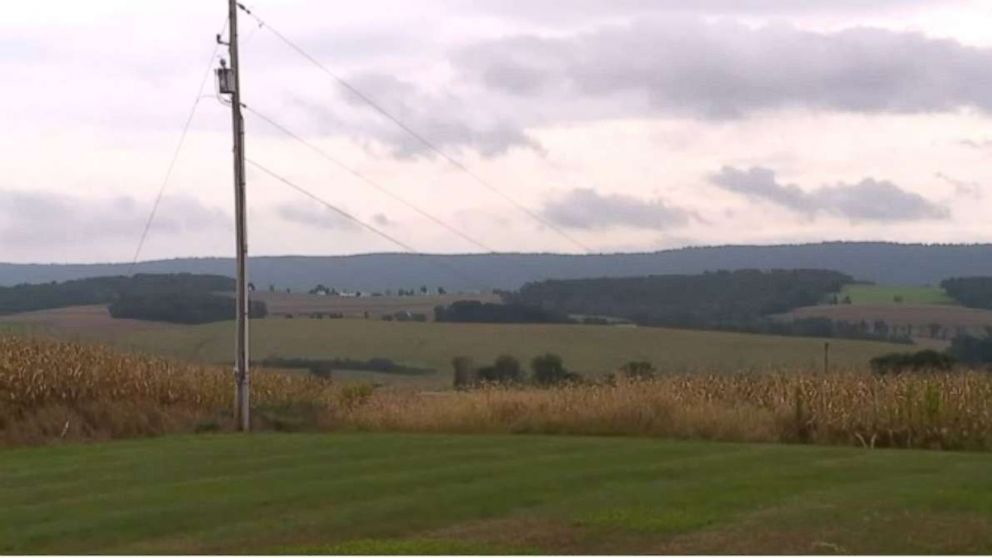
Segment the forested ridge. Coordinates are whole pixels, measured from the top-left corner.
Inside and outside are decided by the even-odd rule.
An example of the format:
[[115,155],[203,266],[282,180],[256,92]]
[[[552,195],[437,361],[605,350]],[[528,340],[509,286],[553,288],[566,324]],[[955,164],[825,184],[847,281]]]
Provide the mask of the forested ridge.
[[846,274],[825,270],[740,270],[703,273],[699,275],[662,275],[628,278],[610,278],[544,281],[528,284],[507,298],[513,303],[565,314],[596,315],[627,319],[641,325],[713,328],[751,326],[768,316],[819,303],[854,280]]
[[[527,283],[550,279],[572,279],[596,277],[634,277],[665,274],[696,274],[708,271],[750,269],[831,269],[847,274],[859,280],[892,285],[935,285],[950,277],[992,276],[992,244],[905,244],[881,242],[824,242],[792,245],[691,247],[653,252],[574,255],[543,253],[522,253],[423,255],[390,253],[341,256],[275,256],[250,258],[251,280],[260,286],[274,285],[281,290],[305,291],[320,283],[333,285],[339,289],[375,291],[404,288],[414,285],[442,285],[450,291],[495,289],[515,290]],[[127,274],[130,264],[0,264],[0,284],[37,283]],[[138,263],[134,270],[141,273],[190,273],[234,276],[235,265],[231,258],[185,258]],[[456,276],[450,272],[452,266],[460,271]]]

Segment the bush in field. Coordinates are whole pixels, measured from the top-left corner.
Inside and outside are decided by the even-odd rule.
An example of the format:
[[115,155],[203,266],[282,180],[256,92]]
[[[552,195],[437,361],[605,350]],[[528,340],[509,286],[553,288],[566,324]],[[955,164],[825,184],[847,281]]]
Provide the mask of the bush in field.
[[619,371],[622,376],[627,379],[634,379],[641,380],[650,379],[655,376],[656,370],[650,362],[646,361],[631,361],[620,367]]
[[482,382],[488,383],[509,384],[520,383],[524,378],[523,370],[521,364],[515,357],[508,355],[503,355],[498,357],[492,366],[486,366],[478,370],[478,379]]
[[577,381],[581,379],[579,375],[568,371],[565,367],[562,358],[558,355],[549,353],[534,358],[531,362],[532,378],[534,383],[541,386],[554,386]]
[[951,370],[956,362],[955,358],[950,355],[932,350],[925,350],[912,353],[893,353],[874,358],[870,362],[872,370],[877,375],[899,374],[905,372],[945,372]]
[[459,389],[467,389],[472,387],[478,383],[477,373],[473,359],[466,356],[459,356],[452,359],[452,364],[454,371],[454,388]]

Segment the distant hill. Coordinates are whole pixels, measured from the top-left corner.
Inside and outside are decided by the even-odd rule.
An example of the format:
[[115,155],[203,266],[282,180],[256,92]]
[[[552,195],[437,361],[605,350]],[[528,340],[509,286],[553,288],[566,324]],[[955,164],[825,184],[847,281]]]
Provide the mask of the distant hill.
[[[252,258],[250,266],[251,279],[260,291],[272,284],[280,289],[307,290],[320,283],[339,289],[374,290],[444,286],[448,289],[516,289],[528,282],[553,279],[641,276],[655,274],[693,274],[708,271],[744,269],[829,269],[848,274],[859,280],[898,285],[936,285],[946,278],[992,274],[992,244],[956,245],[933,245],[868,242],[830,242],[813,244],[764,246],[725,246],[688,248],[647,253],[580,255],[541,254],[491,254],[437,256],[397,254],[315,257],[284,256]],[[122,274],[127,272],[128,264],[0,264],[0,285],[57,281]],[[223,258],[199,258],[154,261],[137,264],[135,273],[187,273],[233,275],[234,260]]]

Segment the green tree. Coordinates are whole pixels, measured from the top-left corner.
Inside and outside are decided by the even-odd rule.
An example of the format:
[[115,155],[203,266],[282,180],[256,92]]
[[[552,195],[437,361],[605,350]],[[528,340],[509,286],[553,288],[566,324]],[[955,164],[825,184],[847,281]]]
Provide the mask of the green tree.
[[551,386],[563,383],[573,378],[573,376],[566,369],[560,356],[555,354],[548,353],[534,358],[531,362],[531,368],[533,375],[533,380],[535,384],[543,386]]
[[506,384],[520,383],[523,379],[523,370],[521,364],[515,357],[508,355],[502,355],[496,359],[493,365],[480,368],[477,372],[478,379],[483,382],[489,383]]

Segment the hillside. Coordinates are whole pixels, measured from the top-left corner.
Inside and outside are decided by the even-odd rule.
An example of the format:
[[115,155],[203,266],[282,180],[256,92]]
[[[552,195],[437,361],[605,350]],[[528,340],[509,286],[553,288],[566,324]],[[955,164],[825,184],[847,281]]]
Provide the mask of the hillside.
[[[470,356],[478,363],[490,362],[501,354],[508,353],[525,362],[547,351],[561,355],[570,369],[590,376],[609,372],[631,360],[648,360],[664,371],[820,370],[822,364],[824,339],[669,329],[613,326],[408,323],[373,320],[324,320],[271,318],[252,322],[252,347],[255,358],[279,357],[346,358],[368,359],[381,357],[405,364],[439,370],[439,384],[450,385],[452,358],[462,355]],[[231,323],[218,323],[199,326],[172,328],[108,337],[111,341],[130,348],[202,362],[225,362],[231,360]],[[831,361],[837,368],[862,368],[873,356],[906,349],[904,345],[877,342],[833,339],[831,343]]]
[[[832,242],[798,245],[697,247],[646,253],[579,255],[543,254],[491,254],[432,256],[385,254],[321,257],[284,256],[251,258],[250,274],[261,290],[270,285],[307,291],[319,282],[340,289],[379,290],[441,285],[450,289],[516,289],[528,282],[550,279],[641,276],[655,274],[689,274],[725,269],[830,269],[851,275],[856,279],[896,285],[935,285],[945,278],[959,276],[992,275],[992,244],[933,245],[868,242]],[[127,272],[128,264],[0,264],[0,286],[25,282],[34,283],[123,274]],[[134,271],[144,273],[171,273],[179,272],[232,275],[234,270],[233,260],[222,258],[203,258],[153,261],[138,264]]]

